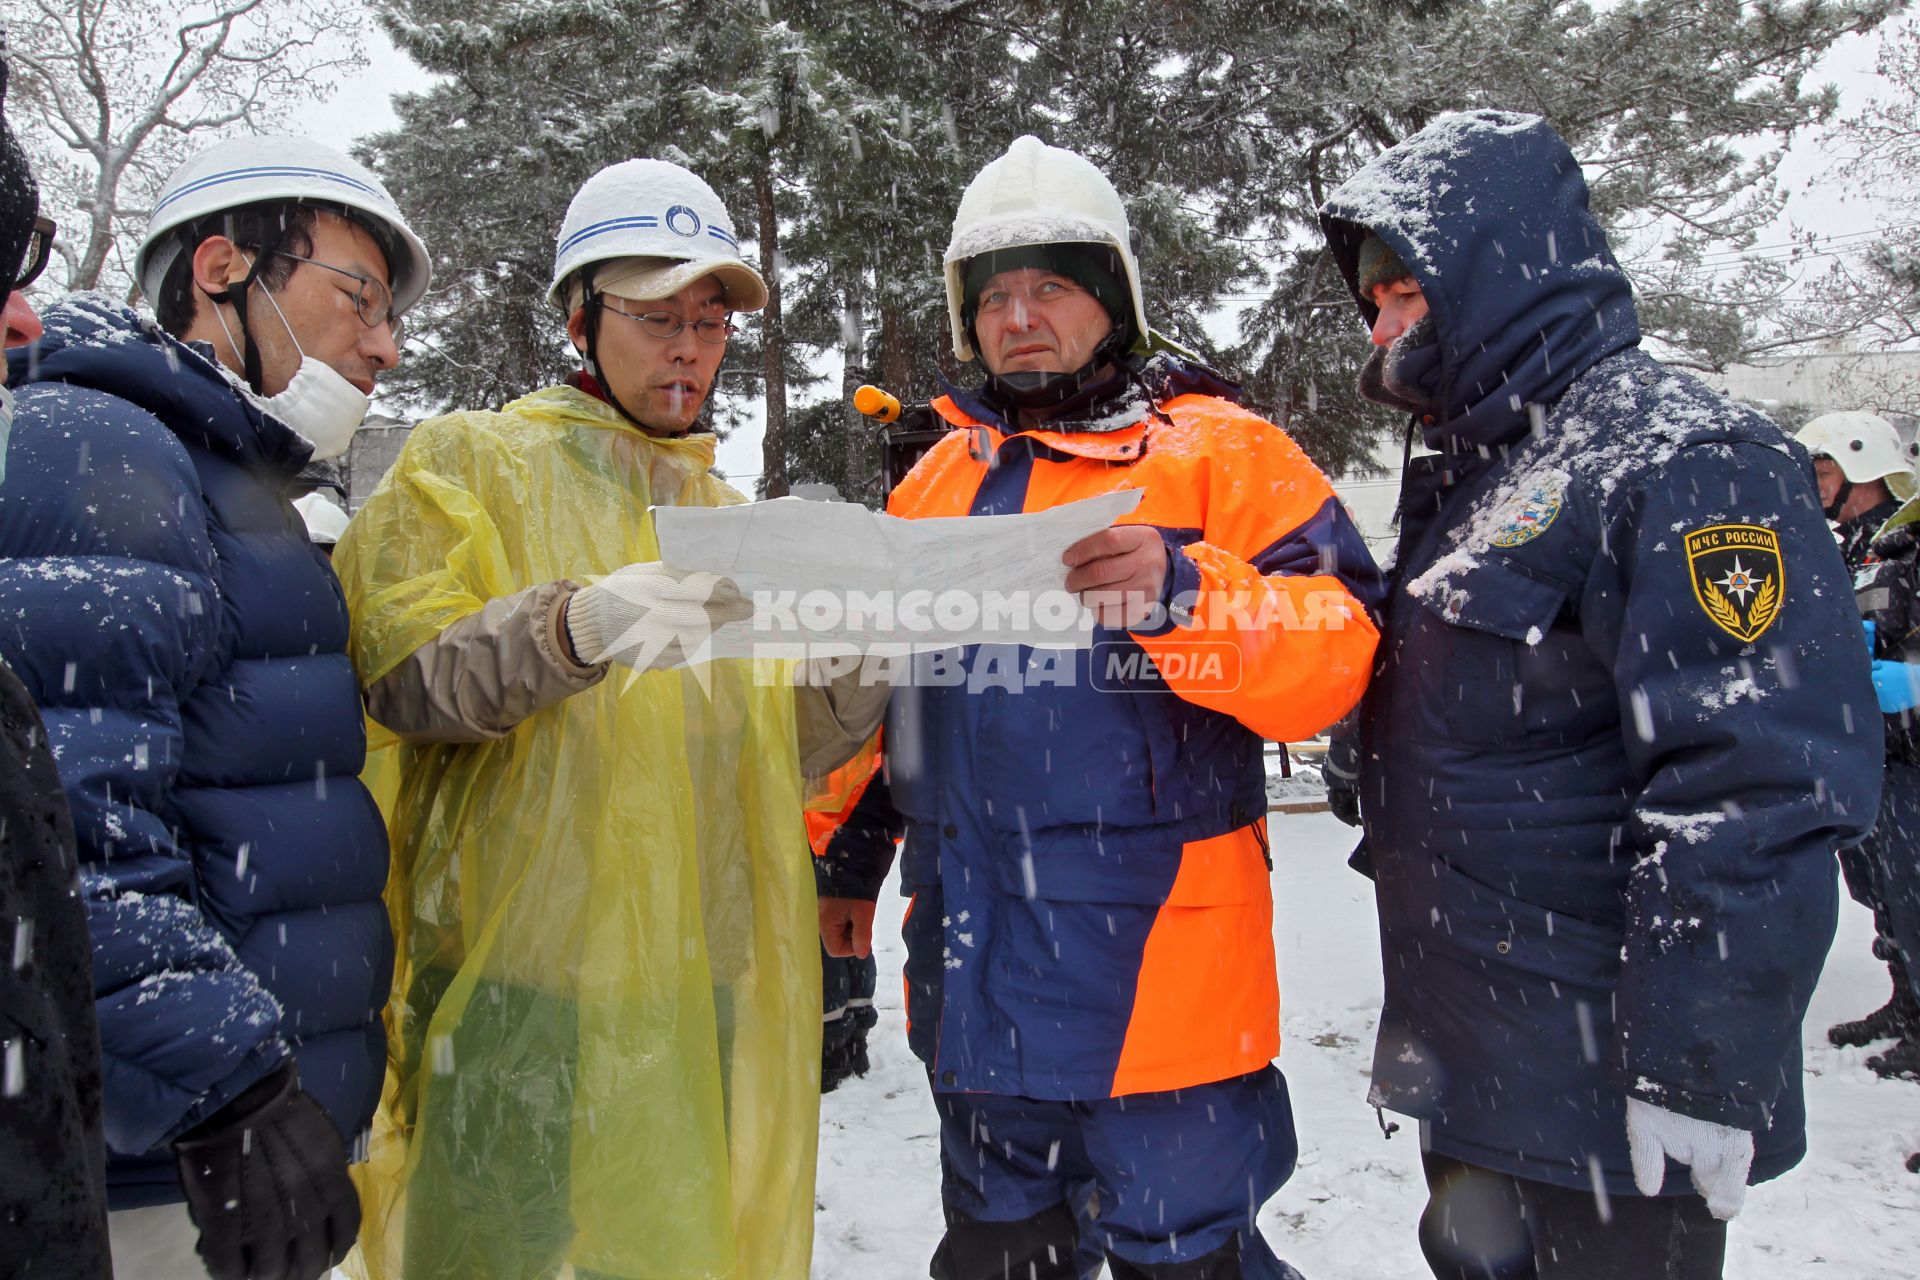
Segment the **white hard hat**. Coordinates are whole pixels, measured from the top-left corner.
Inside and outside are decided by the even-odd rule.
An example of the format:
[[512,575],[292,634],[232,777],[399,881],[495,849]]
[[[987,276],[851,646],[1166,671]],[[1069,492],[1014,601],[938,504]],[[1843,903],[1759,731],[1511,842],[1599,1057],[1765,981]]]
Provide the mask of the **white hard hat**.
[[134,274],[148,300],[157,298],[167,271],[184,247],[170,232],[212,214],[265,202],[309,203],[345,208],[373,230],[387,256],[395,316],[404,313],[427,291],[431,266],[424,244],[410,228],[386,188],[371,171],[336,150],[303,137],[249,136],[219,143],[192,156],[171,175],[155,205],[134,261]]
[[301,516],[308,531],[310,541],[323,544],[335,544],[348,525],[349,516],[342,508],[316,490],[294,500],[292,504]]
[[1805,424],[1794,436],[1812,456],[1832,458],[1851,485],[1878,479],[1884,480],[1890,493],[1903,500],[1914,496],[1913,455],[1892,424],[1881,416],[1863,411],[1838,411],[1819,415]]
[[1150,334],[1126,211],[1116,190],[1098,168],[1074,152],[1044,144],[1034,136],[1017,137],[1004,155],[988,163],[969,185],[960,202],[944,259],[944,274],[954,354],[962,362],[975,358],[963,321],[965,262],[984,253],[1023,246],[1091,242],[1112,247],[1121,260],[1141,341]]
[[556,306],[567,307],[564,289],[569,277],[587,265],[621,259],[674,260],[684,266],[646,274],[655,297],[667,297],[709,274],[720,277],[731,310],[756,312],[767,304],[767,289],[759,274],[741,258],[731,218],[710,186],[682,166],[654,159],[632,159],[601,170],[585,182],[570,203],[559,234],[549,298]]

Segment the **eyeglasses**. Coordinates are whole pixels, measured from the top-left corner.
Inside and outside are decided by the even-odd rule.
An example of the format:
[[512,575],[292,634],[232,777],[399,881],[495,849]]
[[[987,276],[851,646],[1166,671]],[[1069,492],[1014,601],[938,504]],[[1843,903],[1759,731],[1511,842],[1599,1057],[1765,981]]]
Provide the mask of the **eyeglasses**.
[[353,296],[355,310],[362,322],[370,329],[387,323],[397,340],[401,326],[400,317],[395,313],[393,298],[388,286],[370,276],[282,250],[277,250],[274,254],[282,258],[323,268],[354,280],[358,284]]
[[12,286],[13,291],[23,290],[32,284],[42,273],[49,260],[57,228],[53,220],[45,216],[36,217],[30,236],[22,268]]
[[706,317],[696,320],[686,320],[665,312],[629,313],[602,299],[595,300],[602,310],[636,322],[646,335],[661,341],[673,340],[682,330],[691,327],[698,340],[711,345],[722,345],[739,331],[729,318]]

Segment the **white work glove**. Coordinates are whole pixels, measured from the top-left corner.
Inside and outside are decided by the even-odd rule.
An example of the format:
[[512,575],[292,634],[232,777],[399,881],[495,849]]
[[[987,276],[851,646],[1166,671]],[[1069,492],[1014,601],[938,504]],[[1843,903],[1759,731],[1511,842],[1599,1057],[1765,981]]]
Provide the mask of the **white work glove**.
[[1753,1135],[1748,1131],[1674,1113],[1629,1096],[1627,1100],[1626,1124],[1635,1184],[1641,1194],[1651,1197],[1658,1194],[1663,1184],[1667,1157],[1689,1166],[1694,1188],[1705,1200],[1712,1216],[1725,1221],[1734,1217],[1743,1206],[1754,1150]]
[[754,607],[730,579],[704,572],[687,573],[649,562],[629,565],[580,590],[568,602],[565,618],[569,638],[581,662],[592,665],[612,660],[640,671],[663,670],[685,665],[721,624],[751,619]]

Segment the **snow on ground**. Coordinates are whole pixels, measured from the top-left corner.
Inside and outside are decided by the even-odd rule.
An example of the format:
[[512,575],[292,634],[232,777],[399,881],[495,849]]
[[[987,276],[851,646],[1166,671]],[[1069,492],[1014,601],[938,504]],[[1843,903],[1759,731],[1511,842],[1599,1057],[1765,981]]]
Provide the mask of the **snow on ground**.
[[[1358,1280],[1427,1276],[1413,1233],[1425,1198],[1412,1124],[1385,1141],[1364,1098],[1381,985],[1370,885],[1344,865],[1353,834],[1326,813],[1273,817],[1277,948],[1282,976],[1284,1040],[1280,1063],[1289,1080],[1302,1150],[1297,1173],[1261,1213],[1260,1224],[1278,1251],[1312,1280]],[[1879,1081],[1862,1063],[1877,1048],[1834,1050],[1825,1043],[1825,1026],[1875,1009],[1889,993],[1886,968],[1869,954],[1871,923],[1865,911],[1846,900],[1837,939],[1806,1025],[1810,1156],[1796,1171],[1753,1190],[1730,1235],[1727,1280],[1823,1277],[1850,1280],[1909,1280],[1920,1272],[1920,1177],[1904,1170],[1906,1154],[1920,1149],[1920,1084]],[[922,1276],[941,1231],[936,1123],[923,1072],[905,1045],[901,985],[900,901],[889,884],[876,923],[880,1020],[871,1040],[872,1072],[823,1098],[814,1280],[905,1280]]]

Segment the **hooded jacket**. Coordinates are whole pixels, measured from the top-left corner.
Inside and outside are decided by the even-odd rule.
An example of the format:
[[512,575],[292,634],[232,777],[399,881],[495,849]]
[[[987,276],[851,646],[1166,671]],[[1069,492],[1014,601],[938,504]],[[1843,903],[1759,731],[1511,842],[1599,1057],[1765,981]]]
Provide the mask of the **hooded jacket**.
[[[909,1039],[939,1088],[1067,1100],[1173,1090],[1260,1070],[1279,1052],[1279,1027],[1261,740],[1308,737],[1346,713],[1358,697],[1377,636],[1367,610],[1378,600],[1378,571],[1328,483],[1283,432],[1233,402],[1234,390],[1202,369],[1158,356],[1126,390],[1078,418],[1018,431],[978,398],[954,391],[932,406],[955,430],[935,445],[891,496],[889,511],[910,518],[1030,513],[1121,488],[1145,492],[1126,522],[1156,526],[1169,551],[1168,619],[1135,632],[1098,631],[1091,649],[1073,651],[985,645],[931,655],[893,696],[886,733],[890,801],[906,819],[901,891],[914,897],[906,925]],[[816,870],[823,895],[874,898],[894,855],[888,840],[834,840]],[[848,826],[884,831],[870,788]]]
[[366,743],[359,695],[346,654],[347,612],[339,584],[287,498],[311,447],[283,423],[264,415],[210,357],[100,296],[79,294],[48,310],[41,342],[8,354],[18,407],[0,507],[0,654],[38,702],[71,810],[93,939],[93,981],[102,1047],[111,1208],[181,1199],[168,1141],[208,1117],[293,1051],[304,1083],[351,1141],[367,1127],[381,1086],[391,939],[380,897],[388,868],[384,824],[358,777]]
[[1321,210],[1329,245],[1352,286],[1359,241],[1372,230],[1403,258],[1428,299],[1436,337],[1415,362],[1432,410],[1420,423],[1436,453],[1409,464],[1379,659],[1360,717],[1359,788],[1366,836],[1356,859],[1376,880],[1386,994],[1373,1073],[1373,1101],[1426,1121],[1433,1150],[1480,1166],[1571,1187],[1634,1195],[1624,1122],[1625,1098],[1755,1132],[1755,1181],[1788,1169],[1804,1151],[1799,1028],[1836,923],[1834,847],[1864,835],[1876,808],[1880,758],[1875,706],[1846,574],[1819,508],[1806,455],[1769,422],[1641,354],[1628,284],[1589,209],[1578,162],[1539,118],[1489,111],[1447,116],[1361,169]]

